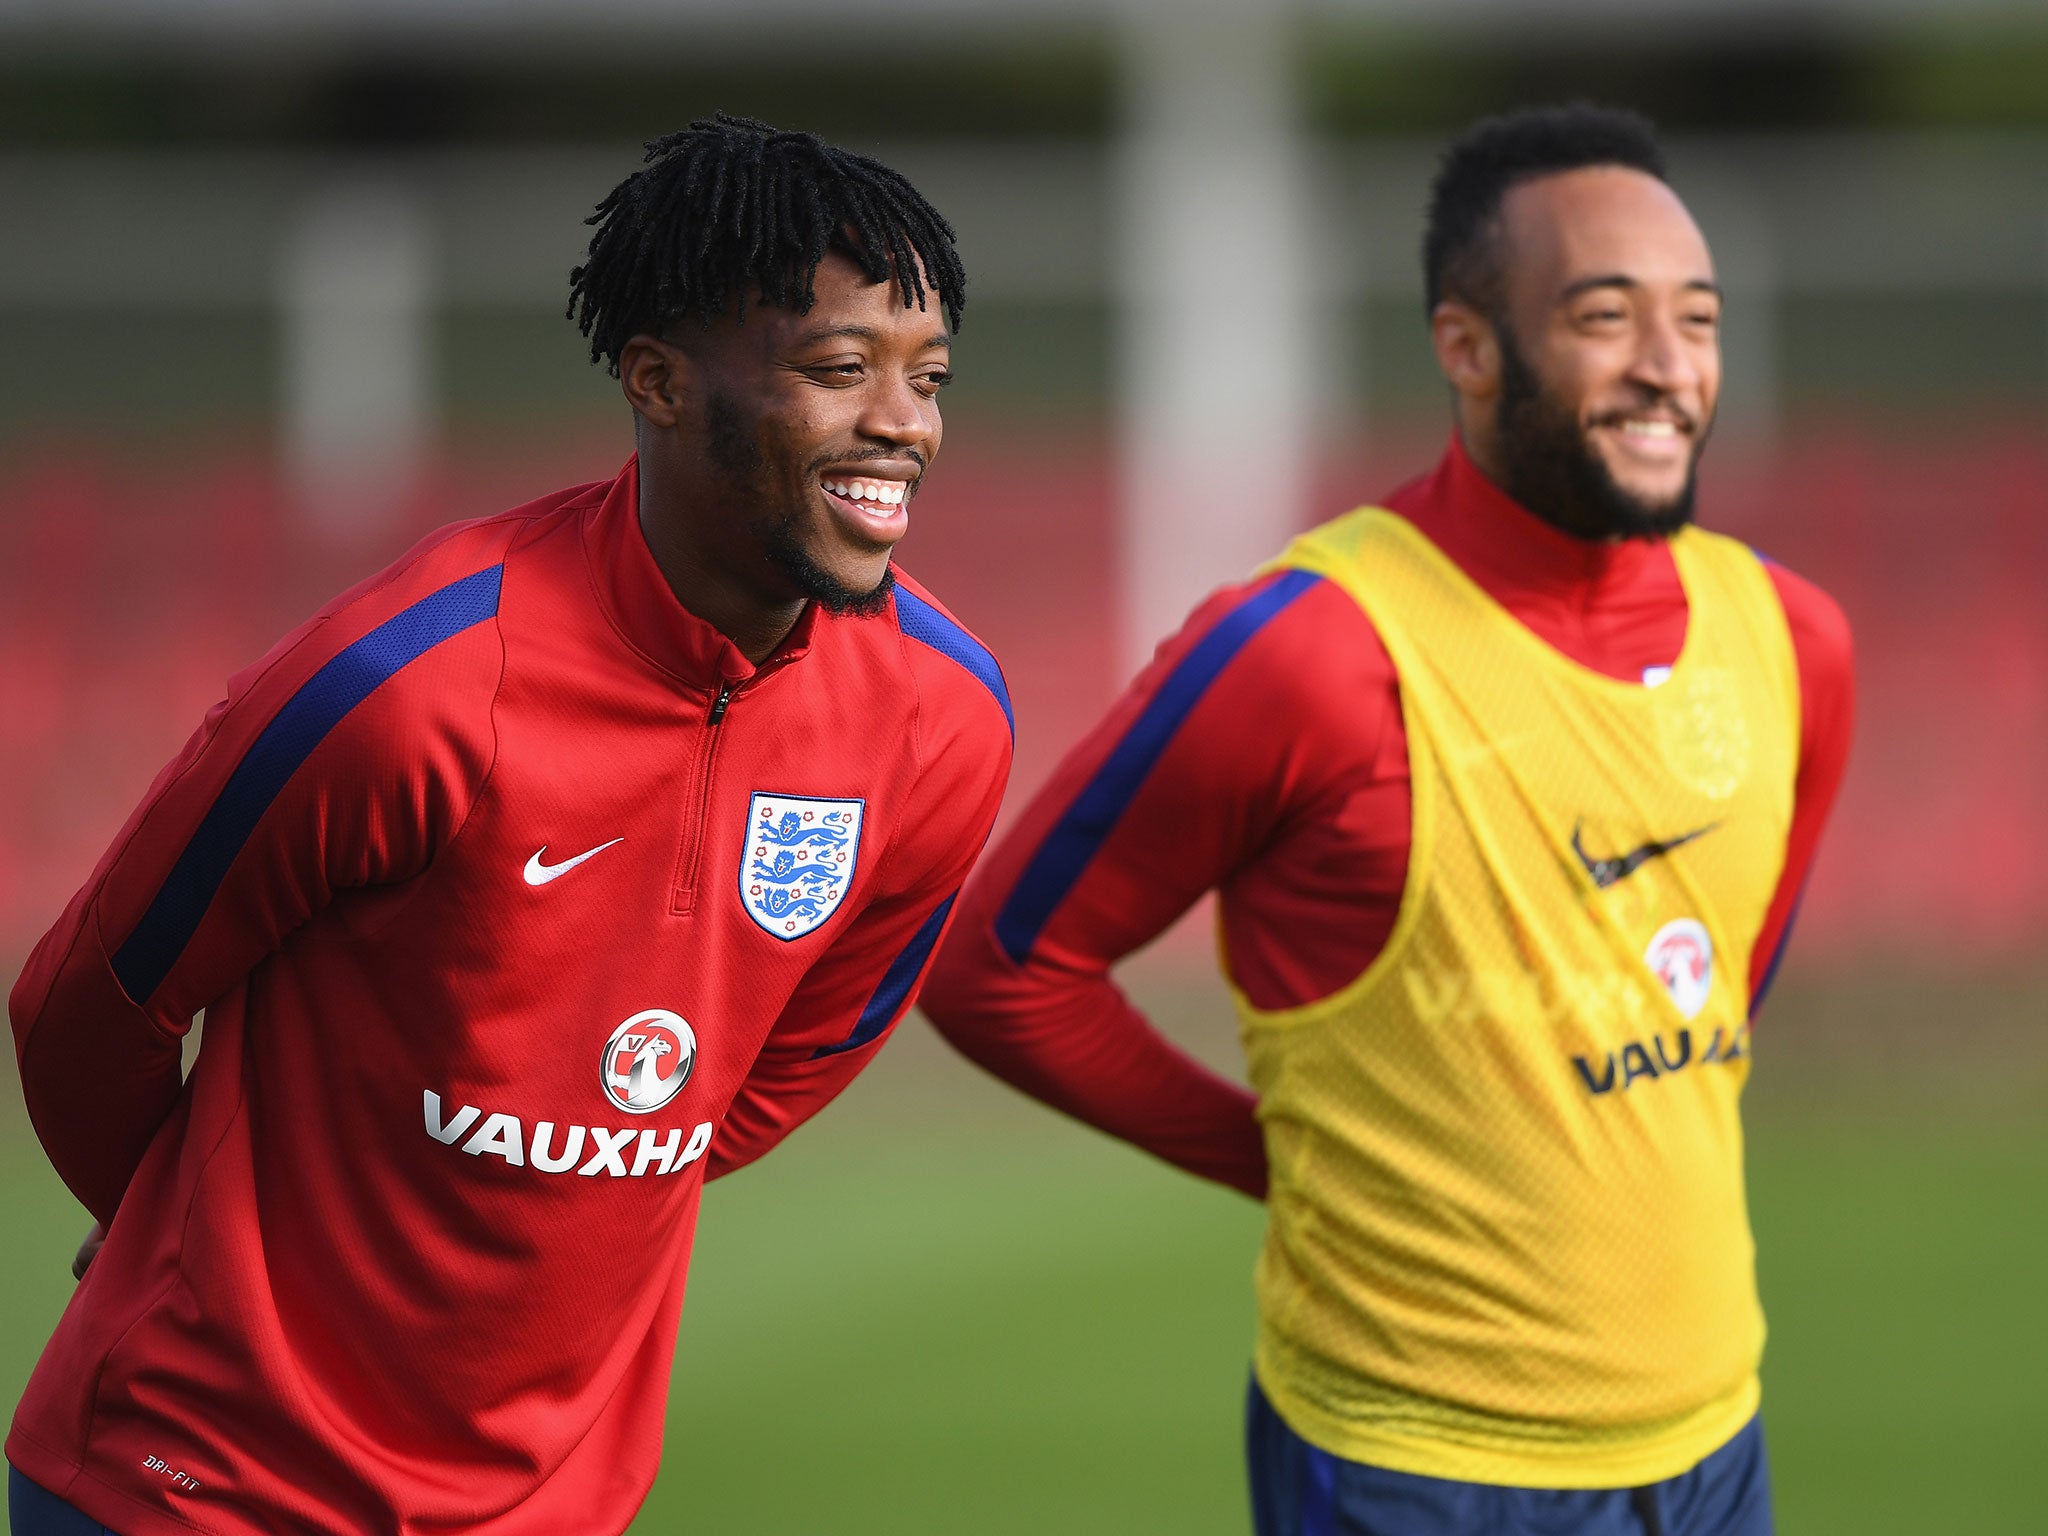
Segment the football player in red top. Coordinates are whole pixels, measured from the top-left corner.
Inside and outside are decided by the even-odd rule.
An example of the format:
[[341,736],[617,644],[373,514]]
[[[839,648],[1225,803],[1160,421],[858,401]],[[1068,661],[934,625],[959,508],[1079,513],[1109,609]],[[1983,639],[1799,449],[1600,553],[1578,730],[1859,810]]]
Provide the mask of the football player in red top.
[[[759,1157],[852,1079],[905,1011],[997,810],[1011,758],[1009,703],[994,658],[891,561],[942,435],[938,404],[964,287],[951,229],[897,172],[804,135],[722,117],[663,139],[598,208],[588,262],[572,275],[572,311],[634,408],[637,452],[616,477],[440,532],[318,614],[232,683],[33,955],[9,1002],[28,1111],[56,1168],[105,1231],[17,1412],[6,1446],[16,1532],[87,1518],[128,1536],[374,1531],[553,1535],[624,1530],[653,1479],[701,1183]],[[207,1026],[192,1075],[180,1081],[180,1041],[201,1009]]]

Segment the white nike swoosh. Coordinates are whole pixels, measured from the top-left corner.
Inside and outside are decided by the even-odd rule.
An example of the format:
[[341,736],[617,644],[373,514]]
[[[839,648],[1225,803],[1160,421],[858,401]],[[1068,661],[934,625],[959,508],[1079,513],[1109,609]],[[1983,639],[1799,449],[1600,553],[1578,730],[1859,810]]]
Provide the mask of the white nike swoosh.
[[557,864],[549,865],[542,862],[542,857],[547,850],[545,845],[528,859],[522,876],[528,885],[537,887],[554,880],[608,848],[624,840],[621,836]]

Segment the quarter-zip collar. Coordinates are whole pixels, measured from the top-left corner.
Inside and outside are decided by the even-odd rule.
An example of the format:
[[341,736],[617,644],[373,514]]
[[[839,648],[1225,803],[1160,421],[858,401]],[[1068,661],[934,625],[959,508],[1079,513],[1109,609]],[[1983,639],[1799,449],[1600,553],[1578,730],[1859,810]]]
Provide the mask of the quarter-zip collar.
[[1562,594],[1635,584],[1656,568],[1673,564],[1667,542],[1662,539],[1591,540],[1566,533],[1529,511],[1485,475],[1454,434],[1411,518],[1483,586]]
[[1685,631],[1686,598],[1667,539],[1589,540],[1564,533],[1523,507],[1482,472],[1454,434],[1444,455],[1433,472],[1401,488],[1386,504],[1407,518],[1493,598],[1550,645],[1584,665],[1619,678],[1637,681],[1645,667],[1670,664],[1678,654]]
[[739,688],[756,675],[802,658],[812,646],[820,619],[819,605],[810,601],[778,648],[756,668],[727,636],[680,604],[648,547],[638,517],[637,454],[628,461],[584,520],[585,545],[597,598],[616,627],[635,648],[688,685],[717,691],[726,684]]

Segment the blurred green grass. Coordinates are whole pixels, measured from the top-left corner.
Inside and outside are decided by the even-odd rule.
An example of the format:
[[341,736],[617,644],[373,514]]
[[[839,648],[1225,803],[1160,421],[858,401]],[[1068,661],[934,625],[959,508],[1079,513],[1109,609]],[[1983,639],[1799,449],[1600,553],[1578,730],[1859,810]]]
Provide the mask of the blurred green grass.
[[[766,1161],[707,1192],[677,1362],[662,1474],[634,1531],[850,1536],[866,1532],[1246,1532],[1238,1435],[1252,1321],[1248,1280],[1261,1212],[1026,1104],[955,1060],[915,1021],[838,1105]],[[1752,1093],[1750,1179],[1770,1337],[1764,1385],[1781,1527],[1789,1536],[2034,1529],[2040,1506],[2032,1455],[2048,1429],[2048,1070],[2031,1028],[1978,1030],[1996,1051],[1927,1054],[1886,1028],[1847,1048],[1827,1022],[1840,989],[1780,998]],[[0,1247],[0,1393],[12,1402],[70,1289],[66,1264],[84,1223],[11,1112],[0,1133],[0,1190],[9,1241]],[[1203,1054],[1229,1060],[1228,1028],[1207,996],[1174,992],[1160,1006]],[[1885,996],[1900,1018],[1936,1021],[1968,1011],[1953,988]],[[2036,990],[1998,1003],[2039,1020]]]

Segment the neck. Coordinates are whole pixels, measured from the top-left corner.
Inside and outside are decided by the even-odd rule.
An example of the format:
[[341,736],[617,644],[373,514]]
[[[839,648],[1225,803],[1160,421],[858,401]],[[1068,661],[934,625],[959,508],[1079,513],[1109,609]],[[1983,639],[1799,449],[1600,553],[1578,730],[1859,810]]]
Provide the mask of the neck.
[[643,454],[640,464],[638,520],[644,540],[670,590],[683,607],[725,635],[749,662],[758,666],[783,643],[804,612],[807,599],[800,595],[766,592],[738,575],[737,551],[718,551],[692,535],[700,520],[687,515],[686,509],[705,500],[703,489],[680,486],[662,463]]
[[1573,537],[1518,505],[1483,472],[1462,442],[1455,441],[1433,472],[1397,490],[1385,503],[1407,519],[1492,598],[1543,641],[1579,663],[1625,682],[1639,682],[1646,667],[1672,665],[1682,649],[1688,607],[1671,545],[1664,540],[1590,540]]
[[1536,520],[1588,545],[1619,545],[1646,535],[1632,535],[1593,515],[1555,486],[1550,495],[1524,501],[1507,472],[1507,455],[1501,451],[1501,439],[1493,421],[1474,422],[1462,411],[1458,416],[1458,440],[1464,444],[1464,456],[1509,502]]
[[1491,422],[1473,422],[1461,413],[1458,434],[1470,463],[1522,511],[1572,538],[1598,544],[1618,542],[1622,536],[1589,517],[1579,507],[1563,504],[1554,506],[1529,503],[1516,496],[1510,487],[1505,456],[1501,450],[1498,435]]
[[1471,465],[1477,469],[1496,487],[1505,486],[1504,461],[1500,452],[1498,436],[1490,420],[1474,421],[1470,410],[1460,409],[1454,424],[1454,443]]
[[1419,524],[1470,572],[1482,569],[1505,582],[1571,586],[1586,581],[1601,582],[1632,570],[1664,548],[1663,541],[1586,537],[1536,513],[1513,498],[1460,436],[1456,438],[1436,471],[1416,488],[1425,494],[1407,498],[1401,510],[1412,510]]

